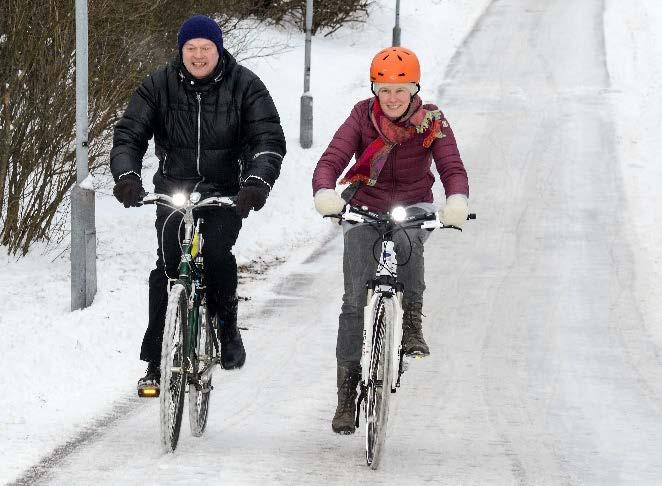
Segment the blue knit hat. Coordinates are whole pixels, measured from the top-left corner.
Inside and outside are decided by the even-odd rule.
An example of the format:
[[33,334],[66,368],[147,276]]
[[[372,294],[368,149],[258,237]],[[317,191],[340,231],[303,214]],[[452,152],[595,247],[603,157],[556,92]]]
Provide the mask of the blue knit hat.
[[184,44],[191,39],[202,38],[212,41],[217,47],[219,55],[222,55],[223,47],[222,33],[220,28],[214,20],[204,15],[196,15],[187,19],[182,25],[178,33],[178,46],[180,53]]

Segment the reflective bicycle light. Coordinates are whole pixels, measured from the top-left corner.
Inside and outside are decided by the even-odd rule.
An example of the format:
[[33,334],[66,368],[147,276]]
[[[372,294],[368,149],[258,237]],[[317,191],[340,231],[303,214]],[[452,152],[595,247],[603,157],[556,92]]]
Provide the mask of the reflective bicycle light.
[[199,202],[201,198],[201,194],[198,192],[192,192],[189,197],[190,201],[194,204],[198,203]]
[[179,207],[181,207],[185,205],[187,199],[185,194],[181,193],[177,193],[172,196],[173,204]]
[[144,388],[139,390],[139,393],[138,393],[140,397],[150,398],[154,398],[159,397],[160,393],[159,394],[159,389],[151,387],[146,387]]
[[406,209],[403,207],[395,207],[391,212],[392,219],[397,222],[401,222],[402,221],[406,218],[407,214]]

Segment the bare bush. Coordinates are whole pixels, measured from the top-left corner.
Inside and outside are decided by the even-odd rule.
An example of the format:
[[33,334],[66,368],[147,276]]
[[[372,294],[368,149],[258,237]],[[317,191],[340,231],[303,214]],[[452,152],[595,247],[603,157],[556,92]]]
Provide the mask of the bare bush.
[[[326,0],[322,1],[316,0],[313,4],[313,22],[312,31],[313,35],[323,31],[325,36],[329,36],[343,26],[347,24],[364,22],[367,17],[368,9],[373,0]],[[259,6],[255,14],[270,18],[278,24],[295,25],[300,31],[305,31],[306,0],[258,0],[253,2]]]

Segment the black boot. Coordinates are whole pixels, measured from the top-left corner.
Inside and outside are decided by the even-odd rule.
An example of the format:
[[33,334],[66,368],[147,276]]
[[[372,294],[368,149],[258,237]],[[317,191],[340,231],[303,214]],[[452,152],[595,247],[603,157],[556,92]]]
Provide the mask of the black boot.
[[422,303],[418,302],[411,302],[413,303],[403,302],[403,336],[402,341],[403,351],[405,355],[422,356],[428,356],[430,353],[428,346],[423,337],[422,330]]
[[160,364],[155,362],[149,362],[148,365],[145,376],[139,379],[137,387],[139,397],[158,397],[160,390],[160,379],[161,375],[160,370]]
[[361,373],[359,364],[346,367],[338,364],[337,371],[337,390],[338,401],[337,408],[332,421],[332,427],[333,431],[339,434],[346,435],[353,434],[355,430],[355,419],[357,392],[357,386],[360,380]]
[[221,346],[221,364],[223,368],[227,370],[241,368],[244,364],[246,356],[240,332],[237,326],[237,312],[238,298],[235,296],[231,298],[222,300],[219,305],[218,318],[219,339]]

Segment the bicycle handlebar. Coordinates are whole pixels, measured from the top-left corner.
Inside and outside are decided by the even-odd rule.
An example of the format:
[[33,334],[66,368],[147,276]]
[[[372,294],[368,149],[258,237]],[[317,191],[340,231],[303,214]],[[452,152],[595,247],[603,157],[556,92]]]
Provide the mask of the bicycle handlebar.
[[[235,203],[234,197],[215,195],[210,195],[202,199],[201,193],[193,192],[187,196],[182,194],[185,198],[183,204],[175,201],[175,196],[159,193],[146,193],[141,201],[141,205],[162,203],[174,209],[180,209],[197,208],[205,206],[234,207]],[[192,200],[197,199],[196,202]]]
[[[338,218],[351,224],[370,223],[392,225],[396,225],[402,228],[407,227],[419,226],[418,223],[423,223],[419,225],[421,229],[454,229],[462,231],[462,229],[453,225],[445,225],[439,219],[438,212],[427,212],[418,215],[406,216],[401,220],[395,220],[391,213],[378,213],[347,204],[344,212],[334,215],[328,215],[323,217]],[[476,219],[476,213],[471,213],[467,216],[467,220]]]

